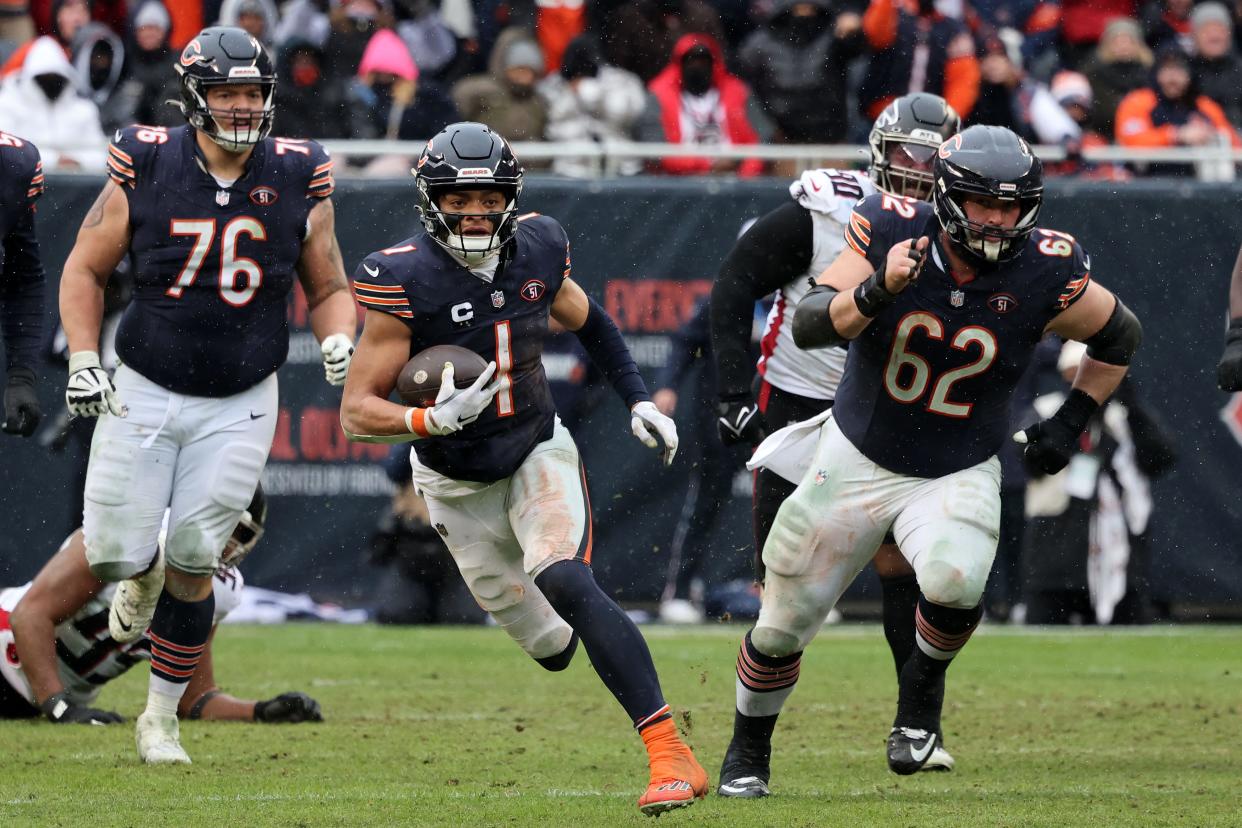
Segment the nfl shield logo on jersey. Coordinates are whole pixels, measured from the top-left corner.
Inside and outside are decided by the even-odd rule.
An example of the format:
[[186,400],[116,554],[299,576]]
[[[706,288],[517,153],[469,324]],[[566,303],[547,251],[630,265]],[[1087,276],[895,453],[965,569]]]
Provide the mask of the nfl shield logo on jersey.
[[950,295],[950,304],[957,309],[963,306],[965,298],[964,292],[960,290],[953,290]]
[[491,292],[491,299],[492,303],[495,308],[502,308],[505,304],[505,298],[503,292],[499,290]]
[[215,201],[219,206],[223,207],[228,205],[231,196],[227,190],[218,190],[215,197]]

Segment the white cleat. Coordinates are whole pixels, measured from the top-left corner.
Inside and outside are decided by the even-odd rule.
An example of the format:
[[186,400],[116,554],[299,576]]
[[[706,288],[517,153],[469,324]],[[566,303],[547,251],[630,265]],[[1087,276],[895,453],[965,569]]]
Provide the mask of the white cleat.
[[921,772],[948,772],[953,770],[955,765],[955,760],[941,744],[936,746],[933,750],[927,761],[920,769]]
[[179,743],[179,723],[176,715],[170,715],[145,712],[137,718],[136,733],[136,741],[139,757],[145,764],[175,764],[180,763],[191,764],[191,759]]
[[165,569],[164,554],[161,548],[151,569],[143,575],[120,582],[112,598],[108,621],[110,635],[116,642],[125,643],[135,641],[144,635],[149,627],[164,584]]

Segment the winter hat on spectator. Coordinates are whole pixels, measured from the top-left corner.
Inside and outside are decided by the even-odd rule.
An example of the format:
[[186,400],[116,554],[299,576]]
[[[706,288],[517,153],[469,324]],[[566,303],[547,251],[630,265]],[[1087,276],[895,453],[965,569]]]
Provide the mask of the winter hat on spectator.
[[1051,81],[1050,91],[1057,103],[1064,107],[1072,105],[1078,105],[1089,111],[1093,106],[1093,91],[1087,77],[1080,73],[1067,70],[1063,70],[1054,75]]
[[1151,66],[1152,56],[1146,44],[1142,29],[1136,20],[1126,17],[1118,17],[1110,21],[1105,28],[1098,43],[1097,52],[1102,60],[1109,63],[1112,59],[1112,41],[1119,37],[1128,36],[1136,43],[1139,56],[1139,62],[1147,66]]
[[522,67],[533,69],[537,75],[542,75],[545,64],[542,52],[538,45],[533,40],[516,40],[508,49],[504,57],[503,64],[504,69],[510,69]]
[[1189,17],[1189,20],[1192,30],[1196,30],[1205,25],[1214,22],[1222,24],[1232,32],[1232,20],[1229,12],[1223,4],[1216,2],[1207,2],[1195,6]]
[[1143,33],[1139,23],[1135,19],[1124,17],[1118,17],[1110,21],[1105,27],[1101,36],[1101,41],[1108,40],[1116,36],[1127,34],[1138,40],[1143,41]]
[[383,29],[376,32],[369,40],[360,62],[357,74],[360,78],[372,73],[387,73],[408,81],[416,81],[419,75],[418,69],[403,41],[391,30]]
[[149,0],[140,6],[133,18],[133,26],[134,30],[147,26],[154,26],[166,33],[170,30],[171,23],[169,14],[163,3],[158,0]]

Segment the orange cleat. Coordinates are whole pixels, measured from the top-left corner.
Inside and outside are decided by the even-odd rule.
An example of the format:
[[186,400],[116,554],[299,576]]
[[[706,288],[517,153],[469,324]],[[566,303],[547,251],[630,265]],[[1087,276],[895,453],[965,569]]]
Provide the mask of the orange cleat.
[[708,776],[689,748],[680,738],[672,720],[668,719],[648,727],[641,733],[649,753],[650,782],[648,788],[639,800],[639,810],[647,816],[657,816],[667,811],[692,805],[695,799],[706,797],[708,785]]

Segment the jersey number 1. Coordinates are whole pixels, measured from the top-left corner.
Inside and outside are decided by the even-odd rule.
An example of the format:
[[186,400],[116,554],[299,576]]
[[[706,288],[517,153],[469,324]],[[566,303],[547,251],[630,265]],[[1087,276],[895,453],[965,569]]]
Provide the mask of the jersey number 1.
[[[232,219],[225,225],[221,234],[218,291],[222,299],[231,306],[242,307],[252,300],[263,279],[263,270],[257,261],[237,255],[237,240],[243,234],[257,241],[267,240],[266,229],[259,220],[248,216],[240,216]],[[166,291],[167,296],[178,300],[195,281],[216,235],[216,219],[172,219],[170,226],[170,236],[194,236],[194,244],[174,283]]]
[[496,355],[496,374],[501,385],[495,397],[496,403],[497,417],[504,417],[513,416],[515,412],[512,391],[512,384],[511,373],[513,366],[513,359],[510,321],[506,320],[495,323]]

